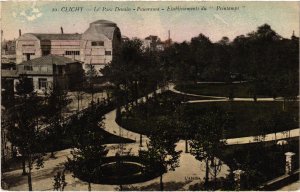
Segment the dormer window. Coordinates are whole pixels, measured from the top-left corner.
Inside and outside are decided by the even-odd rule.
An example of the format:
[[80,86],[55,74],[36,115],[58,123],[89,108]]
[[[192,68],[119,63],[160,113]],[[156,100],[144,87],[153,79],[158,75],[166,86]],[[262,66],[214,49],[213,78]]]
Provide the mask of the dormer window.
[[91,44],[93,46],[104,46],[104,41],[92,41]]

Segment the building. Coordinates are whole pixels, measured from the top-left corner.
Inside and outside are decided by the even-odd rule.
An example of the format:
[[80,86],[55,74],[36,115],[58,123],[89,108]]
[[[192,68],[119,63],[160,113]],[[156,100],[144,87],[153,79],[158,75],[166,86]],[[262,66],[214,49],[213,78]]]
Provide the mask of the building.
[[34,87],[34,91],[38,93],[43,94],[47,90],[53,86],[58,86],[63,89],[71,89],[75,88],[78,84],[82,82],[83,78],[82,62],[65,57],[56,55],[50,55],[45,56],[25,61],[17,65],[17,72],[18,76],[24,76],[32,81]]
[[3,63],[2,61],[1,66],[1,96],[2,104],[5,102],[2,102],[10,99],[13,98],[14,92],[14,82],[18,77],[17,71],[15,65],[10,63]]
[[78,60],[87,65],[91,64],[94,65],[97,71],[112,61],[113,54],[119,47],[121,43],[121,33],[116,23],[105,20],[98,20],[90,24],[88,29],[82,34],[74,33],[76,34],[64,34],[62,27],[61,29],[61,33],[57,34],[28,33],[21,35],[16,41],[16,63],[19,64],[26,61],[51,54],[54,55],[63,56],[72,59]]
[[143,48],[145,49],[149,49],[153,51],[154,50],[159,50],[161,42],[160,38],[157,36],[149,35],[151,36],[146,37],[143,41]]
[[2,41],[2,43],[1,47],[2,47],[1,51],[2,55],[15,55],[16,47],[15,49],[16,41],[14,40],[9,40],[7,41],[6,40]]
[[170,33],[169,31],[169,36],[167,40],[165,41],[161,41],[161,39],[157,36],[151,35],[147,37],[143,40],[143,48],[145,49],[149,49],[153,51],[155,50],[157,51],[161,51],[165,50],[165,48],[169,47],[172,43],[172,41],[170,37]]

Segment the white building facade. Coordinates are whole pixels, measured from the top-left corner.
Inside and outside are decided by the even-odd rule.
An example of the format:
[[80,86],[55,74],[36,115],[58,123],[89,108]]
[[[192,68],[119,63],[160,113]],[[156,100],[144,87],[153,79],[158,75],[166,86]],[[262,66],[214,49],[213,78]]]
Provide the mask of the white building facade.
[[121,43],[121,33],[116,23],[105,20],[99,20],[89,24],[89,28],[82,34],[74,33],[76,34],[64,34],[62,29],[61,34],[49,34],[27,33],[19,37],[16,41],[16,63],[19,64],[22,62],[51,54],[67,57],[71,59],[82,61],[85,65],[94,65],[96,70],[98,71],[112,61],[113,54],[119,47]]

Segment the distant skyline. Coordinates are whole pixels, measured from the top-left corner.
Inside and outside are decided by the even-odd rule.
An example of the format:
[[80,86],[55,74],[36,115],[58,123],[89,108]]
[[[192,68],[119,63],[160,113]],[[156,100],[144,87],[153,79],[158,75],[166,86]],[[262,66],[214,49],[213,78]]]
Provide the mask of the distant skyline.
[[[116,22],[122,34],[130,38],[137,37],[142,39],[150,35],[157,35],[163,40],[168,39],[168,30],[170,30],[172,40],[178,42],[187,41],[201,33],[207,36],[214,42],[220,40],[223,36],[227,36],[231,40],[239,35],[245,35],[251,31],[255,31],[257,27],[267,23],[280,35],[285,38],[290,38],[294,30],[296,36],[299,36],[299,2],[192,2],[105,2],[58,2],[1,2],[1,6],[3,38],[7,40],[19,37],[18,30],[22,29],[22,34],[27,33],[60,33],[60,27],[62,26],[65,33],[83,33],[88,27],[91,22],[102,19]],[[195,8],[200,9],[205,7],[207,10],[182,11],[173,10],[177,8]],[[144,11],[144,8],[160,8],[160,11]],[[76,12],[67,12],[71,7],[78,7]],[[114,11],[102,11],[103,7],[112,8]],[[131,11],[115,11],[117,7],[126,10],[131,9]],[[230,7],[231,10],[220,10],[224,8]],[[53,12],[52,9],[57,9],[57,12]],[[168,7],[173,11],[167,11]]]

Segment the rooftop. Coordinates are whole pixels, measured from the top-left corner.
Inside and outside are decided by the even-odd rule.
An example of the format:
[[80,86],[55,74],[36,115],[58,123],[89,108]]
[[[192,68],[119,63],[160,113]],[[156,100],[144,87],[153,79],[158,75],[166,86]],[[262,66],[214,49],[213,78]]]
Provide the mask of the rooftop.
[[45,56],[37,58],[27,61],[25,61],[19,64],[20,65],[41,65],[39,64],[48,65],[53,65],[51,64],[60,65],[65,65],[67,64],[80,62],[81,61],[71,59],[66,57],[55,55],[50,55],[52,54]]
[[36,33],[27,33],[33,35],[39,39],[40,40],[80,40],[81,38],[81,34],[76,33],[74,34],[52,34]]
[[91,25],[96,24],[107,25],[112,26],[116,26],[116,23],[112,22],[113,21],[103,20],[99,20],[95,21],[89,24]]

